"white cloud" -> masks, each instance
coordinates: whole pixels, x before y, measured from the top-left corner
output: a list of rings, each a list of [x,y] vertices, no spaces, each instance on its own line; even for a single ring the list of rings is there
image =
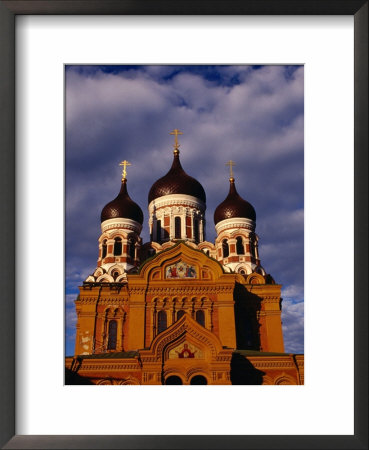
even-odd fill
[[[303,286],[299,285],[295,285],[291,284],[293,285],[289,285],[284,288],[282,288],[282,296],[286,301],[289,305],[291,302],[300,302],[302,301],[304,297],[304,293]],[[294,303],[294,307],[296,307],[295,303]]]
[[[304,306],[303,302],[294,303],[289,300],[284,300],[282,304],[282,316],[284,339],[285,351],[291,353],[304,353]]]

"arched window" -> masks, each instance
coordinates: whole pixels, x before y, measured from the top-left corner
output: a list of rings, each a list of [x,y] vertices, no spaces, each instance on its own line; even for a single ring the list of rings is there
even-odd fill
[[[113,271],[112,273],[112,277],[113,277],[115,281],[116,279],[119,275],[119,272],[117,271]]]
[[[185,313],[185,311],[183,310],[179,310],[177,313],[177,320],[179,320]]]
[[[205,316],[203,311],[202,310],[198,310],[197,312],[196,310],[196,321],[201,325],[204,327],[205,327]]]
[[[107,240],[104,240],[102,246],[102,258],[105,258],[107,254]]]
[[[229,256],[229,247],[227,239],[224,239],[222,242],[223,258],[225,258]]]
[[[170,376],[165,380],[165,384],[168,385],[182,385],[183,383],[180,377],[173,375],[171,376]]]
[[[129,250],[128,248],[130,258],[133,260],[134,260],[135,256],[135,240],[131,238],[129,241]]]
[[[198,219],[194,219],[194,238],[196,243],[200,242],[199,241],[199,223]]]
[[[193,377],[190,382],[190,385],[207,385],[207,380],[204,376],[200,375],[197,375]]]
[[[111,320],[109,323],[108,340],[108,350],[114,350],[116,349],[117,339],[117,323],[115,320]]]
[[[244,248],[242,236],[241,238],[240,236],[236,238],[236,253],[239,255],[243,255],[244,253]]]
[[[114,239],[114,256],[120,256],[122,253],[122,242],[121,238],[118,237]]]
[[[165,330],[167,327],[167,315],[165,311],[164,310],[160,310],[158,314],[158,334]]]
[[[175,239],[180,239],[181,237],[181,218],[179,217],[175,217]]]
[[[156,242],[160,242],[161,240],[161,220],[157,220],[156,225]]]

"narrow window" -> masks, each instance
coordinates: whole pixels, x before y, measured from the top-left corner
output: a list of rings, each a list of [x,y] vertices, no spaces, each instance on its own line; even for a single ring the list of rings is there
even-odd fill
[[[196,219],[194,219],[194,238],[196,243],[200,242],[199,241],[199,221]]]
[[[228,257],[229,255],[229,247],[227,239],[224,239],[222,243],[223,257],[224,258]]]
[[[135,256],[135,243],[134,239],[130,239],[129,242],[129,255],[132,260],[134,260]]]
[[[250,240],[250,252],[253,257],[255,257],[255,247],[254,242]]]
[[[202,310],[198,310],[197,312],[196,310],[196,321],[201,325],[204,327],[205,327],[205,316],[203,311]]]
[[[181,239],[181,218],[179,217],[175,217],[175,239]]]
[[[244,253],[244,247],[242,237],[238,236],[236,240],[236,251],[238,255],[243,255]]]
[[[119,275],[120,274],[116,271],[115,270],[112,274],[112,275],[114,279],[115,281],[116,279]]]
[[[167,327],[167,315],[165,311],[161,310],[158,314],[158,333],[160,333],[166,329]]]
[[[156,242],[161,242],[161,220],[157,220],[156,225]]]
[[[112,350],[116,349],[117,339],[117,323],[115,320],[111,320],[109,323],[108,342],[108,350]]]
[[[177,313],[177,320],[179,320],[185,313],[185,311],[183,310],[179,310]]]
[[[120,256],[122,253],[122,242],[121,238],[118,237],[114,239],[114,256]]]
[[[102,259],[106,257],[107,253],[107,240],[104,240],[102,246]]]

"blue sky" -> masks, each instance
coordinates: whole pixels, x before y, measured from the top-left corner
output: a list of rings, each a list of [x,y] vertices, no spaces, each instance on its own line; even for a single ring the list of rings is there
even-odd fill
[[[201,182],[207,195],[206,240],[215,241],[213,214],[217,205],[224,200],[228,192],[228,169],[224,164],[230,159],[236,162],[234,171],[238,193],[255,207],[257,216],[256,231],[259,236],[259,251],[262,265],[282,287],[283,306],[282,317],[286,352],[303,352],[304,243],[304,74],[302,66],[173,66],[163,65],[141,66],[66,66],[66,353],[74,354],[75,322],[74,300],[82,281],[96,268],[101,209],[119,192],[121,169],[119,162],[126,158],[133,165],[128,168],[128,190],[132,199],[141,206],[144,216],[142,237],[145,242],[149,240],[148,229],[147,196],[152,184],[169,170],[172,160],[173,137],[168,133],[176,127],[184,133],[180,138],[181,162],[187,173]]]

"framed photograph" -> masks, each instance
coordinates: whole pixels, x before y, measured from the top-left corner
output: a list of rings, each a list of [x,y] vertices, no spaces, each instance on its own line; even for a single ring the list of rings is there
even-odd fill
[[[179,3],[175,5],[93,1],[0,2],[2,184],[2,235],[4,286],[1,305],[1,445],[10,448],[367,448],[367,281],[367,117],[368,2],[363,2],[273,2]]]
[[[130,385],[203,384],[215,386],[238,385],[304,385],[303,324],[304,257],[303,253],[304,157],[304,66],[298,65],[65,65],[66,140],[65,156],[66,228],[66,384]],[[181,123],[181,130],[169,126]]]

